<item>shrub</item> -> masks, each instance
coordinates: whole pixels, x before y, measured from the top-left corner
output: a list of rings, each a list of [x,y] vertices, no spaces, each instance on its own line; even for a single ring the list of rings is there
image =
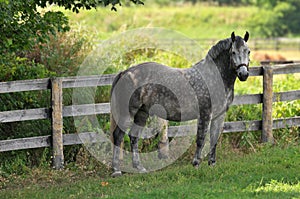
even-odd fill
[[[38,64],[25,58],[21,58],[11,54],[6,54],[6,56],[2,56],[0,62],[0,81],[7,81],[43,78],[53,76],[56,74],[48,71],[42,64]],[[26,150],[7,152],[2,152],[0,155],[0,172],[9,173],[23,173],[28,171],[28,166],[41,165],[48,164],[45,160],[45,155],[49,154],[49,149],[35,149],[33,150]],[[25,109],[45,107],[48,107],[50,102],[50,95],[49,91],[32,91],[30,92],[21,92],[0,94],[0,103],[1,101],[0,111],[4,111]],[[6,123],[0,123],[0,140],[3,140],[23,137],[27,137],[50,134],[50,120],[37,120],[35,121],[14,122]]]
[[[29,50],[23,50],[22,53],[7,53],[0,58],[0,81],[9,81],[30,79],[47,78],[53,76],[67,76],[76,75],[78,69],[83,60],[92,48],[92,43],[93,35],[76,26],[70,32],[64,33],[57,32],[53,35],[49,34],[49,39],[42,45],[36,44]],[[0,158],[1,163],[0,170],[3,169],[9,173],[15,172],[18,164],[20,169],[19,172],[25,171],[23,168],[44,165],[50,165],[51,156],[51,150],[47,149],[35,149],[16,151],[1,153]],[[25,109],[50,107],[50,90],[44,91],[35,91],[0,94],[0,101],[4,105],[0,107],[0,111],[18,110]],[[44,120],[37,120],[20,122],[0,123],[0,140],[28,137],[47,135],[51,135],[51,122],[48,118]],[[78,151],[81,146],[66,147],[66,162],[73,160],[76,156]],[[73,118],[64,118],[64,133],[75,133],[75,128],[73,122]],[[63,93],[64,105],[70,105],[72,102],[72,89],[64,89]]]
[[[80,65],[88,54],[92,49],[93,36],[91,33],[90,36],[87,32],[76,27],[74,27],[71,31],[64,33],[59,33],[59,32],[54,35],[49,35],[49,40],[41,45],[35,45],[31,51],[27,51],[24,56],[31,60],[44,65],[49,71],[54,72],[59,76],[72,76],[76,75]]]
[[[300,21],[298,15],[300,9],[300,5],[299,1],[295,0],[289,0],[284,2],[277,0],[271,0],[267,1],[257,1],[257,5],[260,9],[246,22],[254,32],[257,37],[277,37],[284,36],[290,33],[299,34],[299,26],[297,25]]]

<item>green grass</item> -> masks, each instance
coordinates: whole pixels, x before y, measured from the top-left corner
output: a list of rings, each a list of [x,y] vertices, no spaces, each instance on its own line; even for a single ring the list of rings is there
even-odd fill
[[[107,174],[104,173],[90,177],[82,175],[73,180],[68,171],[49,171],[48,176],[43,179],[40,174],[33,178],[39,177],[23,185],[21,179],[0,192],[0,198],[300,198],[300,178],[299,174],[300,156],[300,146],[296,145],[283,148],[265,145],[258,148],[257,153],[246,154],[234,152],[223,148],[219,149],[219,153],[218,164],[214,168],[208,167],[205,161],[198,170],[192,167],[189,161],[185,160],[178,161],[174,164],[162,170],[145,174],[126,174],[119,178],[112,178]],[[56,178],[52,177],[56,174]]]

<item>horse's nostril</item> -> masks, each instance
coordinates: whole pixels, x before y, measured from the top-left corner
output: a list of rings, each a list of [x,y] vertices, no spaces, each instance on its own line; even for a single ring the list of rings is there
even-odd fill
[[[242,72],[238,72],[238,76],[241,77],[247,78],[249,75],[249,73],[248,72],[244,72],[240,71]]]

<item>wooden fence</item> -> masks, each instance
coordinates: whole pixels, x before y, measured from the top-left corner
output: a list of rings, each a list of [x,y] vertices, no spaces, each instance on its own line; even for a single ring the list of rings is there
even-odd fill
[[[261,39],[259,38],[249,39],[249,47],[253,50],[271,50],[280,51],[284,50],[295,51],[300,51],[300,39],[298,38],[269,38]],[[219,39],[195,39],[194,40],[200,42],[198,43],[202,45],[205,47],[209,47],[215,44],[218,40]]]
[[[64,88],[90,87],[111,85],[113,79],[115,75],[100,75],[102,76],[70,77],[63,78],[41,79],[6,82],[0,82],[0,94],[5,93],[51,89],[51,108],[41,108],[0,112],[0,123],[44,119],[51,119],[52,123],[52,135],[14,139],[0,141],[0,152],[7,151],[44,147],[52,147],[53,151],[53,164],[54,168],[59,169],[63,167],[64,158],[63,153],[63,146],[67,145],[84,144],[80,138],[91,142],[99,140],[99,133],[91,132],[68,134],[63,134],[63,117],[78,116],[96,114],[110,114],[110,103],[89,104],[68,106],[63,106],[62,101],[62,92]],[[224,127],[224,133],[235,132],[246,132],[262,130],[262,142],[274,142],[272,133],[272,129],[276,129],[296,126],[300,126],[300,116],[273,120],[272,115],[272,103],[274,102],[300,99],[300,90],[289,91],[285,92],[273,93],[272,87],[273,83],[273,75],[279,74],[300,73],[300,64],[288,64],[284,65],[257,67],[250,67],[250,76],[263,76],[263,94],[253,94],[237,96],[236,95],[232,105],[256,104],[263,103],[263,115],[262,120],[225,122]],[[184,136],[185,129],[189,128],[189,126],[170,126],[168,132],[168,137],[180,136]]]
[[[262,50],[283,51],[300,51],[300,38],[253,38],[249,40],[248,44],[250,48],[251,49],[256,51],[257,50]],[[192,45],[196,41],[202,48],[207,49],[216,44],[219,40],[217,39],[205,39],[193,38],[192,40],[188,39],[180,39],[172,40],[174,39],[160,41],[160,43],[166,42],[167,43],[180,43],[180,45]]]

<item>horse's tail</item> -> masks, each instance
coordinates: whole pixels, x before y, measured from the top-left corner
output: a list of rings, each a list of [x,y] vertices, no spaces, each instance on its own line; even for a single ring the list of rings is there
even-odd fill
[[[110,117],[110,137],[113,144],[114,142],[113,133],[115,130],[117,126],[117,125],[112,113],[112,108],[113,104],[111,104]],[[115,86],[121,77],[122,76],[122,72],[120,72],[114,79],[112,84],[111,93],[110,92],[111,96],[111,100],[113,96],[112,96],[114,88],[115,88]],[[111,101],[112,103],[112,100]]]
[[[111,93],[110,92],[112,98],[113,89],[114,91],[115,86],[120,79],[124,72],[119,72],[121,73],[118,73],[114,79],[112,84]]]

